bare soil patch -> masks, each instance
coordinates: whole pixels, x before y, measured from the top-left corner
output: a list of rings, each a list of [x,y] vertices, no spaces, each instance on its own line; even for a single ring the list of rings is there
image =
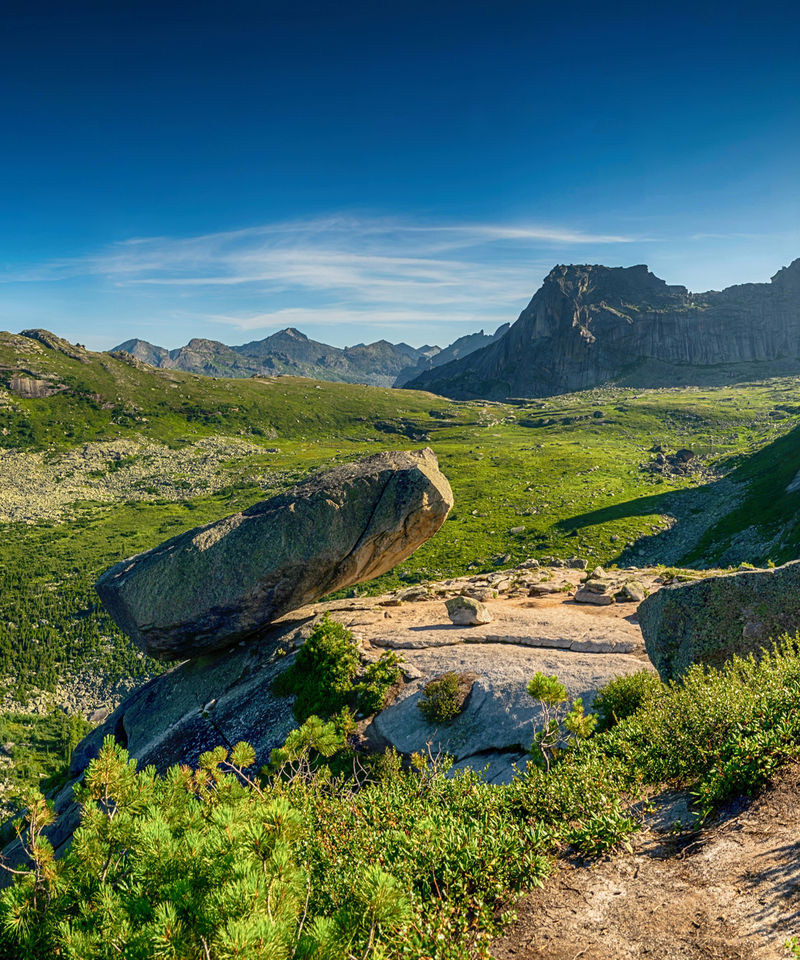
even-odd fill
[[[753,802],[737,801],[721,812],[713,824],[693,833],[671,829],[672,823],[686,808],[679,797],[662,798],[659,809],[635,840],[633,852],[589,865],[564,861],[548,884],[518,903],[518,919],[493,946],[495,960],[735,960],[786,960],[785,938],[800,933],[800,763],[785,769]]]

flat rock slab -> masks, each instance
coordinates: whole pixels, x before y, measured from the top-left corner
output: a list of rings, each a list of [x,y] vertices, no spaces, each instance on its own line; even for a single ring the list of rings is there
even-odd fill
[[[581,656],[568,652],[486,643],[403,651],[406,661],[422,674],[421,678],[405,685],[397,700],[374,719],[371,732],[377,743],[389,745],[406,754],[423,749],[429,742],[432,753],[452,754],[458,767],[487,768],[487,778],[493,782],[509,781],[513,774],[513,765],[524,761],[540,711],[526,689],[528,681],[538,671],[557,676],[566,687],[570,698],[583,697],[586,709],[590,708],[597,690],[614,677],[644,669],[642,659],[627,655]],[[426,684],[431,679],[449,671],[478,675],[463,712],[453,720],[439,725],[429,723],[417,708]]]
[[[252,636],[283,615],[336,590],[373,578],[400,563],[439,529],[453,504],[452,492],[431,450],[382,453],[314,476],[279,495],[222,520],[186,532],[145,553],[122,561],[103,574],[95,588],[117,624],[149,655],[163,659],[184,659],[226,647]]]
[[[569,601],[561,594],[555,599],[494,600],[486,605],[493,618],[490,623],[465,626],[450,623],[444,603],[440,600],[401,605],[397,610],[380,608],[380,598],[376,598],[373,609],[347,610],[332,610],[332,615],[373,646],[401,650],[425,649],[464,643],[499,643],[533,647],[561,649],[587,653],[632,653],[644,655],[642,636],[631,606],[589,607]],[[297,613],[311,614],[311,608]]]
[[[742,572],[720,576],[712,576],[693,582],[664,588],[642,601],[638,614],[648,654],[663,680],[678,679],[695,662],[716,668],[734,656],[759,653],[787,631],[792,636],[800,627],[800,561],[794,561],[777,568]]]

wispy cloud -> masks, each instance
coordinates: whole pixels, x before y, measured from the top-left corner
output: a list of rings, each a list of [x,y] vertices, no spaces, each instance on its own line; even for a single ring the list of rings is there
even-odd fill
[[[461,325],[466,328],[513,319],[514,310],[525,304],[546,270],[558,260],[581,258],[600,248],[633,242],[635,237],[541,224],[445,223],[346,215],[271,223],[243,229],[184,237],[138,237],[119,242],[90,256],[52,261],[0,277],[7,282],[55,282],[87,278],[130,295],[160,292],[161,301],[171,304],[173,316],[190,314],[209,324],[223,324],[251,331],[279,326],[350,325],[397,331],[429,328],[431,324]],[[203,301],[205,310],[192,309]]]

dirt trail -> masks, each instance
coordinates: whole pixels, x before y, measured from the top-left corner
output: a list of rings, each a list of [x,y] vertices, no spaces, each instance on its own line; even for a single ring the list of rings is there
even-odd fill
[[[695,834],[675,833],[669,828],[685,808],[679,797],[665,805],[634,842],[634,852],[588,866],[565,863],[546,886],[518,903],[519,919],[493,947],[495,960],[706,960],[788,960],[784,942],[789,935],[800,935],[800,763],[786,768],[771,786],[749,805],[739,801],[723,811],[714,824]]]

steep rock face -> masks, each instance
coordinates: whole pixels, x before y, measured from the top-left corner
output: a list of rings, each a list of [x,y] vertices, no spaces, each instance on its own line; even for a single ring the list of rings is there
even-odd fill
[[[232,516],[183,533],[149,551],[116,564],[102,575],[95,589],[119,626],[151,656],[168,659],[196,656],[253,636],[279,617],[336,590],[376,577],[403,560],[439,529],[453,504],[452,492],[430,449],[419,451],[382,453],[314,476],[279,495]]]
[[[426,373],[407,384],[410,388],[431,390],[457,399],[477,398],[500,399],[510,396],[549,396],[615,382],[636,386],[675,385],[689,383],[720,383],[800,372],[800,258],[776,274],[770,283],[737,285],[718,292],[691,294],[685,287],[667,285],[642,265],[626,268],[585,265],[556,266],[506,336],[467,357]]]

